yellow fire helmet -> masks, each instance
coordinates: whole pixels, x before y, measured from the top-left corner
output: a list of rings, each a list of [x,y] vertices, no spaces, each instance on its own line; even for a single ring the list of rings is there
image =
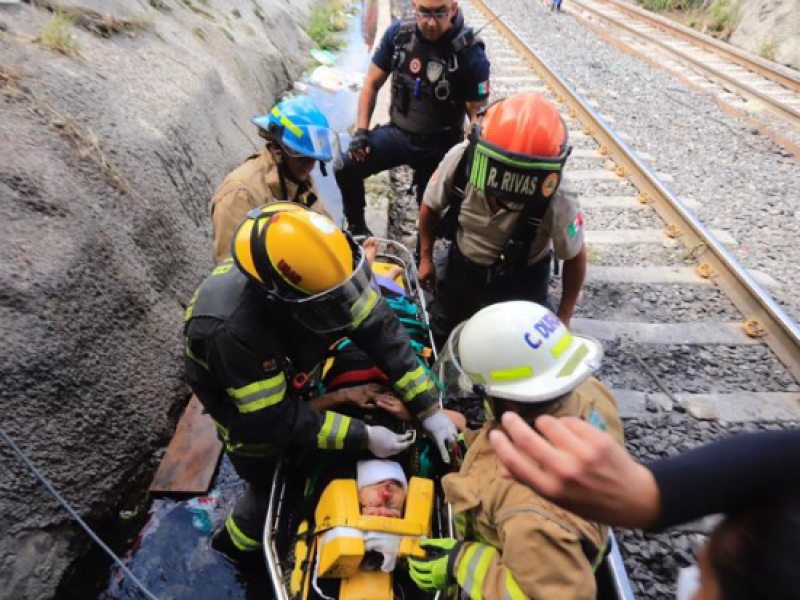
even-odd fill
[[[289,304],[295,318],[308,328],[318,332],[342,331],[356,328],[375,306],[379,297],[378,288],[373,283],[371,271],[360,247],[328,218],[295,203],[273,203],[250,211],[237,230],[232,241],[232,256],[239,269],[274,299]]]

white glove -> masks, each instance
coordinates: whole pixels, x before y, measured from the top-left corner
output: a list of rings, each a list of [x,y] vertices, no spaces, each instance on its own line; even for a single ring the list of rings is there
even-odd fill
[[[413,431],[409,431],[403,434],[397,434],[387,428],[380,426],[367,426],[367,443],[366,447],[378,458],[385,458],[399,453],[406,449],[414,442],[415,436]]]
[[[452,444],[457,443],[458,432],[454,422],[440,410],[422,420],[422,427],[428,435],[437,446],[445,463],[450,464],[450,458],[447,446],[448,442]]]

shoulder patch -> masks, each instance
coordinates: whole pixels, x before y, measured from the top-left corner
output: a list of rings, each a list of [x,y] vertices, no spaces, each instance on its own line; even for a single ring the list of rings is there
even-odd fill
[[[602,431],[607,431],[607,425],[605,421],[600,413],[593,408],[588,419],[589,424]]]
[[[582,213],[579,212],[575,219],[568,229],[568,235],[571,237],[575,237],[580,230],[582,229],[583,225],[583,220]]]

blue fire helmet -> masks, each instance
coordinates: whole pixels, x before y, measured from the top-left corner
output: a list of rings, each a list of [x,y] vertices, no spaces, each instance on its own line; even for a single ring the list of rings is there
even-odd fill
[[[305,97],[287,99],[279,103],[266,115],[253,117],[252,121],[265,133],[267,138],[278,142],[289,155],[297,157],[306,157],[328,162],[340,154],[338,136],[329,126],[327,118],[311,100]]]

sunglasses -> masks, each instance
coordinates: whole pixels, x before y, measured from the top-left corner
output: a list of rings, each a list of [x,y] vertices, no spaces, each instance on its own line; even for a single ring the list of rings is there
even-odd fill
[[[442,8],[434,10],[430,10],[422,8],[418,8],[415,12],[416,16],[423,21],[429,19],[433,18],[437,21],[443,21],[449,16],[451,12],[451,8]]]

